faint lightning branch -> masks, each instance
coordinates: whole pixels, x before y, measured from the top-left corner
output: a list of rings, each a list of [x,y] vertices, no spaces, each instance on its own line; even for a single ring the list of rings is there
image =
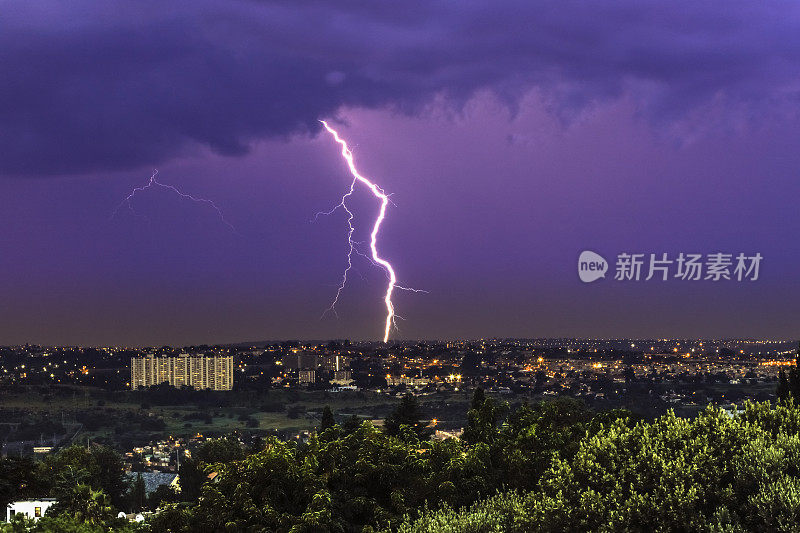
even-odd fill
[[[409,287],[402,286],[398,284],[395,284],[395,288],[399,290],[402,290],[417,293],[422,293],[429,294],[429,291],[421,289],[417,289]],[[401,317],[397,316],[400,318],[403,318]]]
[[[341,207],[348,215],[348,240],[349,248],[347,256],[347,266],[333,302],[326,312],[331,311],[335,312],[335,306],[346,283],[348,273],[352,267],[352,256],[354,252],[367,258],[374,264],[378,265],[387,273],[388,283],[384,298],[387,314],[385,321],[385,325],[383,341],[387,343],[391,329],[395,324],[395,314],[392,295],[395,288],[417,292],[427,292],[397,285],[396,275],[392,265],[378,254],[377,247],[377,239],[380,228],[385,217],[387,205],[392,202],[388,196],[381,188],[359,173],[355,166],[353,155],[346,142],[339,135],[326,121],[320,121],[325,128],[341,147],[341,155],[345,160],[353,178],[349,189],[342,197],[340,203],[328,212],[317,213],[317,217],[321,215],[329,215]],[[367,256],[357,249],[352,238],[354,227],[352,223],[353,214],[347,206],[347,200],[353,193],[357,182],[364,184],[380,202],[380,209],[374,223],[370,238],[370,256]]]
[[[352,251],[353,252],[369,261],[373,266],[380,267],[381,265],[374,261],[373,258],[360,250],[355,245],[361,244],[360,242],[351,240],[350,243]],[[407,291],[417,293],[423,293],[427,294],[430,292],[428,290],[418,289],[403,286],[399,284],[395,283],[394,289]],[[395,317],[405,320],[400,316],[395,313]],[[388,272],[387,274],[387,280],[388,278]]]
[[[330,215],[341,207],[347,214],[348,234],[348,243],[349,247],[347,255],[347,266],[344,271],[340,284],[337,289],[336,295],[331,304],[322,314],[322,318],[329,312],[333,312],[334,315],[338,317],[335,307],[344,288],[346,286],[348,273],[352,268],[352,254],[355,252],[360,254],[355,247],[356,243],[351,239],[355,229],[352,223],[354,216],[347,206],[346,203],[347,198],[353,194],[356,181],[356,178],[354,178],[347,193],[342,196],[340,203],[331,210],[327,212],[320,212],[315,215],[315,220],[321,215]]]
[[[134,208],[132,203],[137,193],[156,187],[167,189],[182,198],[198,203],[206,204],[215,210],[220,220],[234,232],[238,233],[235,227],[226,220],[221,210],[213,201],[188,194],[181,191],[174,186],[157,181],[158,172],[155,168],[147,184],[139,187],[135,187],[117,207],[112,214],[112,219],[116,216],[118,212],[122,207],[127,205],[128,209],[136,216],[143,217]]]

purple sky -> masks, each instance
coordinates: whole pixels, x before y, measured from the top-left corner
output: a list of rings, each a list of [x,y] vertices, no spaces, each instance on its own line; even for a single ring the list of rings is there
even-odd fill
[[[604,337],[797,337],[800,318],[800,8],[795,2],[684,1],[404,2],[402,10],[390,2],[241,1],[181,3],[165,8],[162,2],[0,2],[0,244],[0,343],[189,344],[284,338],[381,338],[385,274],[358,257],[337,318],[319,319],[334,294],[346,259],[346,220],[341,213],[311,223],[314,213],[334,206],[350,181],[332,138],[321,134],[317,119],[328,119],[353,146],[358,168],[394,196],[380,238],[380,252],[394,264],[400,282],[431,293],[396,295],[402,338],[581,336]],[[619,252],[760,252],[765,259],[757,282],[617,282],[610,278],[583,285],[576,273],[577,255],[588,248],[613,261]],[[114,209],[133,187],[145,185],[154,167],[161,181],[214,201],[239,231],[231,232],[208,207],[185,202],[163,190],[137,194],[134,206],[147,220]],[[358,240],[367,238],[377,203],[361,190],[354,201]]]

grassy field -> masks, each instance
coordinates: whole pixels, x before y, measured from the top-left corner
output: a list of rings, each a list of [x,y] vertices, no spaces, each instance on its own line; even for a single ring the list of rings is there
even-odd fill
[[[85,444],[87,439],[112,445],[122,450],[166,437],[190,437],[199,433],[208,436],[219,436],[235,431],[247,432],[259,435],[276,434],[285,438],[318,426],[322,409],[328,405],[340,421],[353,415],[365,420],[384,419],[397,405],[399,397],[383,393],[347,391],[340,392],[279,389],[220,392],[204,392],[164,390],[157,394],[147,391],[109,391],[95,388],[62,386],[0,389],[0,423],[38,423],[50,428],[53,423],[82,428],[74,440]],[[640,392],[631,391],[621,397],[589,402],[589,406],[600,409],[626,408],[646,418],[658,416],[671,409],[684,416],[693,416],[708,403],[724,404],[745,399],[768,399],[774,393],[774,384],[739,385],[729,384],[665,384],[659,386],[639,384]],[[463,428],[471,396],[471,390],[423,395],[419,397],[425,417],[439,419],[439,429]],[[672,389],[684,395],[682,402],[672,403],[661,400],[658,395]],[[502,395],[498,399],[514,404],[539,398]]]
[[[200,433],[206,435],[222,435],[236,430],[267,434],[275,433],[285,436],[317,427],[322,409],[328,405],[339,420],[354,415],[366,420],[385,418],[397,404],[398,397],[379,393],[347,391],[340,392],[284,390],[219,392],[191,401],[182,400],[173,405],[132,391],[107,391],[85,387],[64,387],[57,390],[32,389],[0,392],[0,412],[4,421],[32,419],[82,423],[83,428],[75,440],[81,442],[91,440],[128,446],[133,442],[147,441],[167,436],[186,437]],[[468,392],[430,394],[420,398],[425,412],[432,418],[450,422],[455,426],[463,423],[470,397]]]

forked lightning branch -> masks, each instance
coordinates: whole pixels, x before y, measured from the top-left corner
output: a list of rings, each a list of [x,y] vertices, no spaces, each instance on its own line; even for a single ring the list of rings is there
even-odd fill
[[[359,173],[355,165],[353,155],[347,144],[331,126],[325,121],[319,121],[341,147],[341,153],[353,178],[348,191],[343,195],[339,203],[332,210],[319,214],[330,215],[340,208],[347,213],[348,233],[348,242],[347,265],[343,273],[341,281],[333,301],[328,310],[335,312],[335,307],[342,292],[347,282],[347,277],[352,265],[352,254],[357,251],[353,236],[354,231],[353,220],[354,216],[347,204],[347,200],[354,192],[355,186],[359,183],[363,184],[379,201],[380,207],[370,235],[370,255],[368,260],[384,269],[388,277],[388,282],[384,297],[384,302],[386,309],[386,316],[384,326],[383,342],[387,342],[392,328],[396,326],[396,316],[392,296],[395,288],[415,292],[427,292],[422,290],[404,287],[397,284],[397,278],[393,267],[388,261],[379,255],[377,247],[377,241],[381,225],[385,217],[389,201],[388,195],[377,185]]]

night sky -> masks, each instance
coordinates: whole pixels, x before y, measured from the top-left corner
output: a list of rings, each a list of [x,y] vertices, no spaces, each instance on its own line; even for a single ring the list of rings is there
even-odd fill
[[[351,143],[359,168],[393,196],[378,244],[403,284],[430,291],[426,294],[396,294],[401,339],[573,336],[600,337],[735,337],[798,338],[800,317],[800,3],[786,2],[608,0],[603,2],[553,1],[220,1],[216,2],[0,1],[0,343],[122,345],[191,344],[270,339],[382,338],[384,273],[359,256],[335,316],[319,317],[330,303],[346,263],[346,219],[341,212],[313,222],[314,213],[334,207],[351,182],[337,147],[317,121],[326,118]],[[582,250],[595,250],[613,263],[618,253],[762,253],[761,274],[756,282],[615,281],[612,276],[587,285],[577,277],[577,258]],[[161,181],[215,202],[238,231],[231,231],[209,206],[185,201],[164,190],[147,190],[133,200],[138,217],[125,208],[111,215],[132,188],[145,185],[155,167]],[[378,205],[362,188],[353,200],[357,240],[366,240]]]

